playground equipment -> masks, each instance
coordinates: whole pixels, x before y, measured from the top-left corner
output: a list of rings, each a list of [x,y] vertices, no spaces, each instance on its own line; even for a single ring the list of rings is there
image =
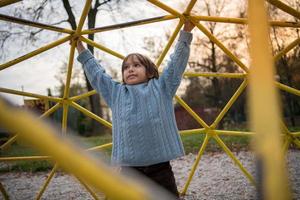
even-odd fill
[[[179,96],[174,97],[203,128],[180,131],[180,134],[206,134],[203,142],[181,194],[186,194],[190,183],[202,156],[210,139],[214,139],[217,143],[228,155],[252,184],[256,185],[255,179],[244,167],[222,140],[219,135],[234,136],[255,135],[257,155],[262,162],[263,172],[263,192],[266,199],[289,199],[289,193],[284,164],[283,153],[287,151],[289,145],[293,143],[300,148],[299,132],[291,132],[280,119],[279,105],[276,96],[276,87],[299,97],[300,91],[278,82],[274,80],[274,68],[272,63],[300,43],[300,39],[297,39],[272,58],[269,50],[268,35],[268,25],[299,28],[300,24],[296,22],[268,21],[265,6],[265,0],[250,0],[248,6],[249,19],[202,16],[194,16],[190,14],[197,0],[191,0],[182,14],[158,0],[147,0],[152,4],[168,12],[169,15],[87,30],[82,30],[84,22],[90,8],[91,0],[86,0],[77,29],[72,30],[30,21],[0,14],[0,19],[16,23],[67,34],[67,36],[20,57],[0,65],[0,70],[3,70],[25,60],[66,42],[71,41],[68,70],[63,97],[52,97],[4,88],[0,88],[0,92],[48,100],[57,103],[40,117],[47,117],[62,106],[63,110],[62,128],[63,133],[67,133],[67,114],[70,106],[78,110],[102,124],[111,128],[111,124],[75,102],[81,99],[97,93],[92,91],[76,96],[69,96],[70,83],[76,42],[71,39],[79,37],[84,42],[121,59],[125,57],[110,49],[84,37],[87,34],[92,34],[122,28],[160,22],[173,19],[180,19],[168,42],[157,61],[157,67],[161,64],[186,19],[190,19],[196,26],[200,32],[201,31],[233,60],[244,72],[238,74],[218,73],[201,73],[185,72],[184,76],[218,76],[230,78],[242,78],[243,82],[216,118],[213,123],[209,125],[188,106]],[[105,167],[96,169],[92,161],[85,160],[83,154],[69,161],[71,166],[76,163],[84,164],[85,169],[91,169],[90,174],[65,166],[64,161],[64,156],[72,157],[75,153],[73,148],[67,144],[51,139],[51,131],[41,125],[33,123],[20,112],[20,115],[12,115],[10,108],[0,101],[0,125],[10,131],[17,133],[4,144],[0,148],[4,149],[14,142],[17,137],[31,141],[33,145],[51,156],[59,164],[55,165],[37,196],[37,200],[41,198],[59,165],[76,176],[82,178],[88,183],[95,186],[111,198],[120,199],[145,199],[149,198],[148,194],[141,188],[134,184],[130,185],[128,190],[121,189],[121,185],[125,183],[116,176],[107,177]],[[201,24],[201,21],[211,21],[223,23],[248,24],[250,36],[250,54],[252,59],[251,68],[247,66]],[[239,96],[245,89],[250,84],[250,114],[253,132],[239,131],[217,130],[216,127]],[[276,0],[268,0],[267,2],[300,20],[300,13],[283,2]],[[0,157],[1,162],[16,160],[42,160],[51,158],[47,156],[31,156],[29,157]],[[45,130],[43,134],[48,140],[38,140],[40,144],[36,143],[36,138],[40,137],[35,130]],[[94,198],[98,199],[97,195],[85,182],[81,182]],[[17,2],[15,0],[0,1],[0,7]],[[1,183],[0,189],[4,197],[8,199],[9,195]],[[112,145],[107,144],[94,147],[88,150],[99,150]],[[94,175],[100,179],[93,179]]]

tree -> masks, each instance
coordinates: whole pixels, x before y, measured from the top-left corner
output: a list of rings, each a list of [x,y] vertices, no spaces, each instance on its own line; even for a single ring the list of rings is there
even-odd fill
[[[241,84],[242,80],[236,80],[213,77],[206,78],[190,78],[190,81],[183,99],[196,108],[197,107],[204,107],[222,109],[231,97],[236,89]],[[195,35],[193,45],[191,48],[191,56],[189,65],[193,72],[209,72],[213,73],[222,72],[240,72],[241,70],[234,62],[217,47],[215,43],[206,37]],[[236,51],[238,43],[245,42],[245,34],[241,33],[246,29],[239,27],[234,31],[230,26],[214,22],[202,22],[212,35],[213,35],[230,49],[236,55],[243,56]],[[217,0],[213,1],[203,1],[202,7],[196,9],[201,13],[205,12],[209,16],[218,16],[223,15],[227,12],[225,8],[230,7],[230,1],[224,0]],[[244,105],[241,111],[241,115],[244,115]],[[220,127],[222,127],[223,119],[220,123]],[[243,11],[239,12],[243,14]],[[240,112],[237,109],[236,112]],[[215,116],[218,113],[214,113]]]
[[[77,3],[71,2],[68,0],[44,0],[39,2],[33,1],[24,3],[22,7],[18,7],[11,12],[14,17],[31,19],[33,21],[38,21],[45,20],[53,25],[68,23],[70,27],[74,30],[77,28],[77,24],[75,14],[77,11]],[[38,42],[40,40],[39,35],[43,30],[41,29],[28,29],[25,27],[21,27],[14,31],[1,31],[0,40],[0,46],[3,51],[6,41],[7,43],[10,37],[11,42],[16,38],[22,37],[25,42],[27,38],[34,46],[34,42]],[[87,17],[87,21],[88,29],[95,28],[96,23],[98,14],[102,7],[107,9],[111,11],[114,9],[113,5],[117,5],[122,0],[95,0],[92,4],[89,12]],[[100,104],[100,95],[91,95],[89,99],[91,107],[91,111],[97,115],[102,117],[102,112]],[[93,121],[93,125],[92,125],[94,133],[100,133],[103,131],[101,127],[97,122]],[[63,5],[64,10],[67,15],[67,19],[60,19],[65,15],[61,15],[61,2]],[[85,75],[86,86],[89,91],[93,89]],[[94,47],[89,45],[88,44],[88,49],[94,54]],[[94,34],[89,34],[88,37],[90,40],[94,40]]]
[[[277,60],[276,65],[277,74],[279,79],[278,81],[284,84],[294,88],[299,89],[300,79],[299,81],[299,76],[300,68],[299,70],[300,58],[300,50],[299,46],[297,46],[288,53],[283,55]],[[271,37],[273,54],[275,55],[286,47],[293,40],[300,38],[299,31],[298,29],[294,29],[275,27],[271,27]],[[296,115],[300,115],[300,101],[292,94],[287,92],[283,92],[282,94],[283,110],[284,114],[289,120],[289,124],[292,126],[296,126]],[[288,19],[292,21],[298,22],[299,20],[286,14],[287,15],[283,15],[275,6],[270,5],[268,8],[269,10],[270,18],[277,19],[284,17],[284,21]],[[299,10],[300,6],[300,2],[291,0],[287,2],[287,3]]]

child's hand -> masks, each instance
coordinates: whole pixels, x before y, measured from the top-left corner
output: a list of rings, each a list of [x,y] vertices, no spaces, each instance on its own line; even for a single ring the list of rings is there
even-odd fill
[[[79,54],[83,51],[85,50],[85,48],[82,42],[78,37],[74,37],[76,38],[72,38],[70,41],[70,45],[74,42],[76,42],[76,47]]]
[[[76,47],[78,51],[79,54],[86,49],[83,44],[82,41],[81,42],[78,38],[77,42],[77,46]]]
[[[183,30],[187,32],[191,32],[195,26],[190,20],[186,20],[184,25]]]

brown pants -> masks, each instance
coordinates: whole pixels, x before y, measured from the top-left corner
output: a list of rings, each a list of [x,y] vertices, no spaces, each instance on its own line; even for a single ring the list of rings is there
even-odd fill
[[[122,167],[121,169],[122,173],[126,173],[126,169],[132,169],[143,175],[147,177],[177,197],[179,197],[179,195],[176,184],[174,174],[171,167],[170,162],[162,162],[164,163],[160,163],[148,166],[138,166]]]

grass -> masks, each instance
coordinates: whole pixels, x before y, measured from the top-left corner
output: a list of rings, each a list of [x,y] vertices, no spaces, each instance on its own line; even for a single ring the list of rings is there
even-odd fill
[[[44,161],[13,161],[0,167],[0,172],[15,171],[27,171],[32,172],[52,170],[53,164],[51,161],[42,160]],[[24,156],[43,155],[37,151],[33,149],[28,145],[24,143],[19,142],[12,144],[10,148],[6,150],[0,152],[1,157]],[[230,150],[236,151],[249,149],[250,138],[246,136],[241,137],[235,136],[227,136],[225,137],[221,137],[223,141],[227,146]],[[195,135],[188,135],[182,136],[182,139],[186,153],[197,153],[199,150],[204,140],[205,134],[197,134]],[[75,141],[84,149],[112,142],[111,141],[111,135],[103,135],[105,136],[82,137],[76,137]],[[210,139],[205,151],[216,152],[222,150],[216,142],[212,139]],[[111,148],[106,148],[101,154],[102,158],[104,153],[105,157],[110,157],[111,152]]]

